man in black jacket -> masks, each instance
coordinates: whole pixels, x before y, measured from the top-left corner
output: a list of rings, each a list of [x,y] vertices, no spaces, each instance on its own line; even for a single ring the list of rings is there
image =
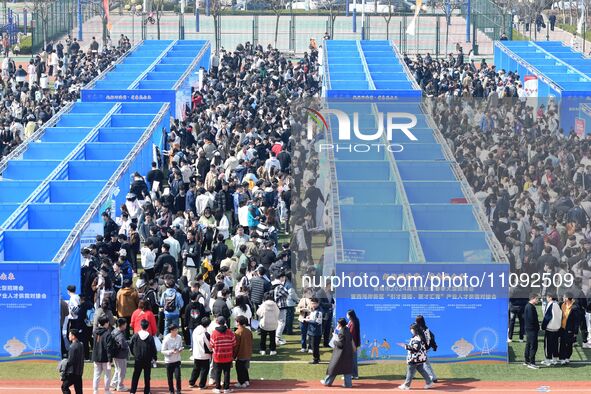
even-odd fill
[[[559,358],[560,364],[565,365],[569,363],[573,350],[573,345],[576,339],[580,323],[579,319],[581,314],[580,308],[577,304],[573,295],[571,292],[567,292],[564,296],[564,300],[560,305],[562,312],[562,321],[560,333],[559,350]]]
[[[102,213],[102,217],[104,222],[103,231],[103,235],[105,239],[110,239],[111,236],[113,232],[117,233],[119,229],[117,224],[115,222],[110,216],[108,212],[106,212],[106,211]]]
[[[148,332],[149,323],[147,320],[143,320],[139,323],[142,329],[133,335],[130,345],[130,349],[135,358],[131,389],[129,393],[136,394],[139,378],[142,372],[144,372],[144,394],[150,394],[150,385],[152,362],[157,361],[157,353],[154,339]]]
[[[84,350],[83,345],[78,341],[79,331],[73,328],[69,333],[69,339],[71,343],[68,355],[68,360],[65,369],[64,379],[61,388],[63,394],[71,394],[70,386],[74,385],[75,394],[83,394],[83,389],[82,378],[84,367]]]
[[[534,363],[538,345],[538,334],[540,327],[536,306],[539,300],[539,295],[534,293],[529,296],[529,301],[524,310],[524,319],[526,338],[525,355],[524,353],[525,361],[524,365],[532,369],[539,369],[539,367]]]
[[[212,306],[212,313],[214,317],[224,316],[223,317],[228,320],[230,318],[231,312],[227,304],[227,299],[230,294],[230,289],[223,289],[221,292],[221,297],[218,297]]]
[[[264,278],[266,271],[264,267],[259,267],[255,274],[251,280],[250,295],[250,299],[254,306],[254,310],[257,310],[259,306],[263,303],[264,294],[271,290],[271,283]]]
[[[103,316],[98,319],[98,327],[94,333],[94,346],[92,354],[92,360],[94,364],[93,389],[95,393],[99,391],[99,383],[103,371],[105,376],[104,385],[105,392],[109,392],[111,376],[110,366],[115,348],[115,343],[111,335],[109,327],[110,323],[108,317]]]

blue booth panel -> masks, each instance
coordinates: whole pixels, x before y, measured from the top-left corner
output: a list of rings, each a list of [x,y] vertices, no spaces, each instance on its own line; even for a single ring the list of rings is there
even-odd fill
[[[381,181],[390,179],[391,172],[390,171],[390,164],[385,161],[336,161],[337,178],[344,181],[351,180],[379,180]]]
[[[41,181],[18,181],[2,180],[0,183],[0,203],[18,203],[22,202],[27,199],[36,188],[40,185]]]
[[[92,203],[105,185],[105,181],[51,181],[49,184],[49,203]]]
[[[77,102],[73,107],[69,113],[74,114],[105,114],[111,110],[115,106],[111,103],[97,103]]]
[[[148,80],[144,81],[140,81],[139,84],[138,88],[140,89],[163,90],[173,89],[172,88],[176,82],[176,80]]]
[[[393,204],[383,205],[362,205],[357,204],[353,205],[344,205],[340,207],[341,227],[343,231],[359,230],[370,231],[387,231],[402,230],[405,226],[402,206]]]
[[[56,124],[57,127],[93,127],[100,122],[103,118],[105,114],[64,114]]]
[[[20,204],[16,203],[7,203],[9,204],[0,203],[0,225],[6,221],[20,206]]]
[[[489,263],[493,261],[491,251],[486,240],[484,232],[423,232],[419,231],[419,237],[426,261],[435,263],[454,262]]]
[[[4,259],[6,262],[17,261],[33,261],[37,262],[46,261],[51,261],[55,256],[67,238],[70,232],[69,230],[50,231],[46,230],[6,230],[4,233]]]
[[[340,203],[342,207],[345,204],[375,204],[390,203],[397,200],[397,190],[395,182],[381,181],[348,181],[339,181],[338,184]]]
[[[419,181],[417,182],[404,182],[404,188],[406,192],[407,198],[410,204],[440,204],[438,203],[448,204],[460,199],[465,200],[465,196],[462,191],[460,183],[455,181],[443,182],[431,182]]]
[[[96,160],[92,161],[88,160],[83,160],[79,161],[70,161],[68,164],[68,180],[94,180],[98,181],[111,179],[110,178],[121,163],[121,161],[110,161]]]
[[[69,127],[53,127],[46,129],[41,138],[41,142],[67,142],[78,143],[84,139],[89,133],[93,129],[90,127],[85,128]]]
[[[6,169],[3,174],[4,179],[23,180],[43,180],[59,165],[61,161],[26,160],[9,160]]]
[[[364,262],[408,262],[410,259],[410,242],[409,233],[405,231],[394,231],[390,232],[380,231],[369,231],[365,232],[359,231],[352,231],[350,232],[345,230],[342,234],[344,252],[345,256],[355,256],[351,259]]]
[[[81,218],[88,208],[88,204],[31,204],[27,207],[28,215],[28,229],[34,230],[49,229],[53,229],[66,230],[74,228],[76,224]]]
[[[77,145],[76,143],[54,143],[34,142],[29,144],[23,155],[23,159],[28,160],[63,160],[72,152]]]
[[[403,181],[419,181],[423,180],[442,181],[451,181],[456,180],[456,178],[452,171],[448,162],[399,162],[397,164],[401,177]]]
[[[116,114],[111,117],[110,122],[110,127],[148,127],[155,117],[155,115],[128,115]]]
[[[129,143],[87,143],[85,146],[85,160],[123,160],[130,152],[134,145],[135,144]]]
[[[123,114],[157,114],[160,110],[164,103],[150,102],[146,103],[145,102],[141,103],[122,103],[120,109],[118,113]]]
[[[354,149],[349,145],[343,145],[337,144],[334,148],[334,156],[336,160],[353,161],[367,161],[371,160],[376,161],[385,160],[386,156],[385,149],[380,150],[374,149],[366,149],[363,147],[358,147]]]
[[[138,141],[141,136],[145,131],[145,128],[133,128],[100,128],[98,135],[98,142],[104,143],[121,142],[125,142],[134,143]]]
[[[435,161],[446,160],[442,151],[441,145],[435,143],[433,144],[414,143],[414,144],[403,145],[404,149],[399,152],[395,152],[394,155],[395,160],[399,161],[418,160],[433,160]]]
[[[473,212],[473,206],[466,204],[442,204],[440,205],[415,205],[411,206],[412,213],[417,230],[454,230],[475,231],[480,229]]]

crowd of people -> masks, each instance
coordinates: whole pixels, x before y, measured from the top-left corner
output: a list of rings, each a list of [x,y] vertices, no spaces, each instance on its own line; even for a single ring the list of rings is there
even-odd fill
[[[125,391],[127,357],[135,356],[131,392],[137,392],[139,376],[144,372],[144,394],[150,391],[150,372],[159,352],[164,356],[170,393],[181,391],[180,361],[183,349],[190,349],[194,367],[188,383],[192,387],[214,386],[214,392],[230,392],[230,370],[235,361],[238,388],[250,386],[248,367],[253,351],[253,335],[260,335],[260,355],[274,356],[299,323],[302,353],[311,353],[313,365],[320,362],[320,345],[336,347],[323,385],[332,385],[337,374],[344,374],[347,388],[357,376],[357,349],[360,345],[360,322],[352,310],[333,327],[334,300],[330,286],[296,290],[301,274],[318,275],[319,262],[312,254],[312,236],[322,231],[322,219],[316,210],[326,199],[316,185],[319,161],[314,149],[307,149],[290,106],[294,99],[317,97],[321,88],[317,50],[313,50],[296,63],[275,49],[247,43],[214,56],[203,87],[194,91],[185,119],[173,121],[163,156],[147,174],[135,174],[125,203],[115,212],[104,211],[104,232],[83,252],[82,289],[69,288],[70,300],[64,302],[64,353],[70,352],[64,367],[63,393],[78,385],[84,359],[94,360],[94,391],[98,392],[100,377],[105,373],[105,390]],[[591,314],[588,305],[591,247],[591,159],[587,140],[561,128],[556,102],[536,103],[527,98],[518,74],[510,70],[499,70],[469,53],[466,60],[461,46],[455,55],[436,60],[429,55],[403,58],[426,95],[433,118],[451,148],[510,263],[512,273],[573,275],[573,286],[543,286],[540,294],[511,294],[509,309],[510,327],[507,340],[513,341],[515,322],[519,321],[519,340],[526,341],[525,365],[535,369],[538,331],[545,330],[545,365],[568,364],[579,332],[584,347],[591,347],[588,332]],[[407,380],[398,388],[408,390],[416,372],[422,373],[428,389],[438,379],[428,361],[427,350],[438,346],[421,316],[411,327],[412,340],[399,344],[407,350]],[[541,325],[535,306],[540,298],[544,301]],[[110,362],[114,362],[115,374],[110,378]]]
[[[8,154],[67,104],[74,102],[79,98],[81,88],[93,79],[129,50],[131,46],[128,37],[122,36],[116,46],[108,46],[99,51],[99,45],[94,36],[89,45],[87,51],[83,50],[76,38],[68,37],[65,41],[50,42],[42,52],[32,57],[27,65],[17,64],[8,52],[0,63],[0,80],[0,158]]]
[[[495,235],[504,249],[513,273],[552,278],[558,275],[571,281],[545,281],[535,294],[525,294],[523,289],[513,288],[510,293],[508,342],[513,340],[515,322],[519,320],[519,341],[527,340],[526,363],[530,368],[536,368],[535,359],[538,329],[545,330],[545,365],[568,364],[579,332],[583,348],[591,348],[589,333],[590,320],[591,236],[591,181],[591,163],[588,139],[561,127],[557,101],[527,98],[518,74],[510,70],[500,70],[485,63],[465,62],[461,50],[444,60],[434,60],[428,55],[412,60],[406,56],[406,62],[424,91],[434,119],[446,139],[485,213]],[[541,298],[544,314],[542,327],[529,304],[535,305]]]
[[[353,310],[334,334],[333,325],[334,299],[330,287],[309,287],[300,292],[295,287],[303,273],[316,275],[318,265],[312,254],[312,236],[318,227],[317,208],[325,198],[315,184],[319,163],[314,151],[306,151],[290,115],[290,104],[296,99],[317,96],[321,89],[316,49],[295,62],[273,48],[247,43],[231,51],[222,50],[212,57],[211,67],[200,89],[195,90],[185,119],[173,121],[161,162],[155,162],[147,174],[135,173],[125,203],[115,212],[103,211],[104,230],[95,243],[82,250],[82,288],[69,287],[70,299],[63,302],[63,332],[69,332],[62,350],[79,363],[89,359],[94,362],[94,392],[98,392],[101,375],[105,374],[105,390],[125,391],[126,362],[130,353],[135,358],[130,392],[136,393],[140,374],[144,372],[144,394],[150,391],[150,372],[159,352],[164,355],[170,393],[181,392],[180,360],[183,350],[189,348],[194,367],[188,383],[190,387],[213,387],[214,392],[230,392],[230,370],[234,361],[239,389],[250,385],[248,366],[253,353],[252,334],[260,336],[259,354],[273,357],[286,342],[285,335],[294,334],[295,324],[301,329],[300,352],[312,354],[310,364],[320,363],[320,348],[346,339],[360,345],[359,322]],[[80,366],[72,369],[70,360],[64,367],[63,392],[68,394],[72,385],[78,390]],[[347,385],[359,375],[353,369],[354,358],[349,351],[347,368],[330,369],[325,384],[331,385],[335,374],[347,372]],[[111,360],[115,368],[112,380],[110,374]]]

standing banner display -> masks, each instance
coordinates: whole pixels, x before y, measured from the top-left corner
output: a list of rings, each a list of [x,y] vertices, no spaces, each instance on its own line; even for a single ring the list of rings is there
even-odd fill
[[[60,327],[59,265],[54,263],[36,263],[21,262],[17,263],[0,263],[0,315],[4,323],[0,335],[0,362],[30,360],[59,360],[61,356]]]
[[[509,269],[507,264],[488,264],[484,275],[482,264],[364,264],[338,264],[336,278],[355,278],[349,286],[336,288],[336,317],[344,317],[349,309],[354,309],[362,324],[362,336],[359,357],[361,361],[405,360],[407,351],[395,344],[401,342],[406,343],[410,337],[409,326],[414,322],[417,315],[423,315],[429,328],[435,334],[438,347],[436,352],[431,351],[428,358],[433,362],[492,362],[505,363],[508,359],[508,349],[506,341],[508,325],[507,319],[498,319],[507,314]],[[359,285],[362,278],[367,278],[368,286]],[[370,283],[372,279],[380,282],[376,288]],[[431,282],[426,280],[429,275],[437,277]],[[389,322],[386,330],[383,322]]]

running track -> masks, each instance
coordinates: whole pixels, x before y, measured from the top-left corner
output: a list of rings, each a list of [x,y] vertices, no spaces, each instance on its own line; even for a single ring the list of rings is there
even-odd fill
[[[413,384],[412,391],[440,393],[476,393],[480,394],[519,393],[553,393],[560,394],[591,393],[591,384],[587,382],[569,382],[565,381],[557,382],[491,382],[468,380],[441,381],[430,390],[422,389],[424,383],[422,379],[416,379]],[[341,393],[349,391],[340,387],[342,380],[337,379],[334,387],[322,387],[319,382],[298,381],[294,380],[270,381],[254,381],[249,389],[236,389],[234,393],[267,393],[300,392]],[[0,381],[0,394],[8,393],[31,394],[60,393],[60,383],[57,379],[53,381]],[[354,388],[350,390],[361,393],[380,392],[403,392],[396,389],[400,381],[359,380],[354,382]],[[168,392],[165,381],[154,381],[152,389],[152,394],[163,394]],[[182,393],[212,392],[210,390],[202,391],[186,387]],[[85,381],[84,391],[88,393],[92,392],[90,381]],[[139,393],[143,392],[140,387]],[[104,393],[101,388],[100,393]]]

